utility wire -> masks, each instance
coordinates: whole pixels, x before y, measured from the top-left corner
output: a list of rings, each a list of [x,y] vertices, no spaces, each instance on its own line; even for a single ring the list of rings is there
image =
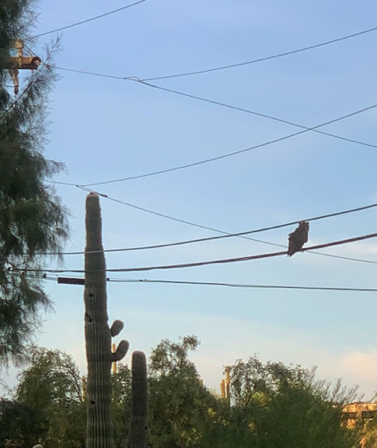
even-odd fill
[[[265,61],[286,56],[305,51],[317,48],[352,38],[368,33],[372,32],[377,30],[377,27],[366,30],[339,38],[327,41],[317,44],[278,54],[260,58],[249,61],[217,67],[208,69],[188,72],[169,75],[157,77],[149,78],[144,78],[143,81],[150,81],[189,76],[202,74],[248,65]]]
[[[221,235],[195,239],[180,241],[176,242],[152,245],[110,249],[86,252],[85,251],[65,252],[61,253],[61,255],[82,255],[86,253],[99,253],[122,252],[144,250],[157,249],[204,242],[247,235],[283,228],[297,224],[302,221],[310,222],[324,219],[343,215],[362,211],[377,207],[377,203],[369,205],[341,211],[309,218],[301,219],[282,224],[235,233],[228,233]],[[38,255],[53,255],[56,253],[48,252],[43,253],[38,253]],[[286,247],[285,245],[280,247]],[[108,196],[106,196],[107,200]]]
[[[171,220],[183,223],[191,226],[208,230],[225,235],[231,235],[233,234],[221,230],[180,219],[144,208],[110,197],[106,194],[95,191],[95,193],[104,198],[135,209],[162,217]],[[377,264],[377,262],[372,260],[368,260],[337,255],[312,251],[308,251],[309,253],[317,255],[346,260],[371,264]],[[239,238],[245,239],[277,247],[288,248],[284,245],[240,235]],[[93,190],[87,188],[79,185],[69,183],[53,182],[55,183],[74,186],[87,192],[92,192]],[[75,255],[82,254],[85,252],[66,252],[61,255]],[[118,251],[118,249],[112,250],[111,249],[104,252],[113,252]],[[38,255],[51,255],[48,253],[41,253]]]
[[[316,132],[325,135],[335,138],[373,148],[377,148],[377,145],[371,144],[357,140],[347,138],[330,133],[317,130],[319,128],[364,112],[377,107],[377,104],[370,106],[346,115],[313,127],[309,127],[276,117],[268,115],[220,102],[196,96],[182,92],[158,86],[146,82],[136,77],[121,77],[106,75],[96,74],[92,72],[86,72],[78,70],[66,69],[60,67],[56,67],[57,69],[97,76],[104,76],[109,78],[132,81],[140,83],[149,87],[201,101],[236,110],[287,124],[304,129],[305,130],[292,134],[248,148],[212,158],[175,167],[165,169],[143,174],[94,183],[84,184],[81,186],[91,186],[122,182],[147,177],[149,177],[187,168],[211,162],[263,147],[301,134],[310,131]],[[78,185],[71,183],[59,182],[59,184],[66,185]]]
[[[377,30],[377,26],[373,28],[369,29],[353,34],[336,39],[313,45],[308,47],[305,47],[287,52],[261,58],[245,62],[229,65],[209,69],[176,74],[159,77],[143,78],[140,79],[135,77],[134,78],[142,82],[159,80],[177,77],[187,76],[201,74],[235,67],[247,65],[264,61],[271,59],[277,58],[312,49],[327,45],[344,40],[359,36]],[[124,80],[133,78],[134,77],[125,77],[112,75],[102,74],[94,72],[71,69],[69,68],[55,67],[60,70],[89,75],[93,76]]]
[[[305,126],[289,121],[272,116],[252,111],[248,109],[242,108],[213,100],[189,94],[179,91],[159,86],[140,80],[134,78],[130,78],[130,80],[146,85],[153,88],[197,100],[224,107],[269,119],[287,124],[322,134],[343,140],[375,148],[377,147],[377,145],[361,142],[356,140],[350,139],[333,134],[321,131],[315,130],[317,129]],[[376,107],[377,105],[373,105],[365,109],[366,110]]]
[[[123,178],[100,182],[86,184],[82,186],[88,186],[101,185],[120,182],[157,175],[169,172],[187,168],[218,160],[269,145],[304,133],[310,131],[316,132],[325,135],[335,138],[373,148],[377,148],[377,145],[375,145],[356,140],[351,139],[318,130],[319,127],[322,127],[367,111],[377,107],[377,104],[372,105],[354,112],[313,127],[309,127],[275,117],[219,102],[170,89],[165,88],[148,83],[139,80],[138,82],[147,86],[193,99],[232,109],[280,122],[304,129],[305,130],[292,134],[245,149],[220,156],[180,166],[157,171],[140,175]]]
[[[283,289],[306,290],[335,291],[343,291],[366,292],[377,292],[377,288],[359,288],[337,287],[304,286],[278,285],[243,284],[235,283],[213,282],[188,281],[168,280],[146,280],[148,279],[136,280],[108,279],[109,282],[115,282],[120,283],[124,282],[131,283],[157,283],[170,284],[189,285],[212,286],[218,286],[238,288],[272,289]]]
[[[144,2],[146,0],[141,0],[134,3],[125,6],[94,17],[78,22],[59,28],[52,30],[33,36],[33,38],[37,38],[43,36],[57,32],[87,23],[104,17],[110,15],[114,14],[126,9],[137,5]]]
[[[157,175],[169,172],[188,168],[206,163],[211,162],[252,150],[285,140],[292,137],[311,131],[315,132],[335,138],[373,148],[377,148],[377,145],[375,145],[339,136],[335,134],[328,133],[317,130],[319,128],[356,115],[377,107],[377,104],[372,105],[354,112],[313,127],[308,127],[271,116],[219,102],[173,90],[154,85],[140,81],[139,82],[150,87],[202,101],[228,108],[259,116],[301,128],[306,130],[292,134],[241,150],[204,160],[188,164],[144,174],[117,179],[100,182],[85,184],[82,186],[88,186],[101,185],[120,182]]]
[[[177,264],[130,268],[117,268],[102,270],[94,270],[89,272],[95,273],[106,272],[135,272],[157,270],[165,270],[186,268],[217,264],[225,264],[237,262],[248,261],[259,259],[270,258],[288,254],[287,250],[281,252],[269,253],[235,258],[214,260],[190,263]],[[356,237],[308,247],[300,249],[303,252],[315,249],[320,249],[364,240],[377,237],[377,233],[365,235]],[[51,273],[66,273],[70,272],[75,273],[84,273],[90,271],[71,269],[15,269],[11,272],[28,272]]]
[[[192,223],[155,212],[121,201],[117,200],[113,198],[109,198],[107,195],[101,194],[97,192],[97,193],[106,198],[137,209],[147,212],[155,214],[159,216],[181,222],[198,227],[203,228],[225,234],[228,233],[220,231],[219,230],[198,225]],[[338,256],[330,254],[324,254],[318,253],[316,254],[327,256],[348,260],[375,264],[376,262],[369,260],[363,260],[354,258]],[[370,108],[376,107],[377,106],[372,106],[364,110],[355,112],[344,117],[339,118],[326,123],[315,127],[325,126],[323,125],[354,115]],[[248,239],[262,243],[282,247],[287,247],[285,246],[268,242],[243,236],[243,238]],[[85,190],[86,191],[92,191],[90,190],[86,189],[84,185],[80,185],[64,182],[52,182],[55,183],[65,185],[72,185]],[[161,171],[163,172],[170,171],[177,169],[181,169],[183,167],[177,167],[172,169]],[[160,174],[161,172],[155,172],[148,175]],[[305,132],[313,128],[305,128]],[[146,175],[136,176],[137,177],[145,177]],[[93,184],[86,184],[89,185],[98,185],[99,183]],[[123,77],[118,79],[124,79]],[[103,183],[109,183],[108,181]],[[192,165],[199,164],[196,163]],[[284,122],[284,120],[280,120]],[[286,122],[290,124],[292,123]],[[276,120],[280,121],[279,119]]]
[[[341,287],[304,286],[280,285],[250,284],[237,283],[219,282],[188,281],[172,280],[164,280],[134,279],[106,278],[107,282],[114,283],[140,283],[169,284],[186,285],[209,286],[240,288],[265,289],[279,289],[302,290],[332,291],[363,292],[377,292],[377,288],[363,288]],[[56,281],[60,284],[68,284],[85,285],[85,279],[82,277],[70,277],[72,278],[60,277],[54,278],[45,276],[44,279]]]
[[[217,229],[201,225],[188,221],[183,220],[167,215],[137,206],[133,204],[110,197],[108,195],[95,191],[95,193],[104,198],[129,207],[145,212],[159,216],[167,219],[179,222],[195,227],[220,233],[224,235],[228,235],[230,233]],[[358,259],[349,257],[340,256],[312,251],[307,251],[313,254],[352,261],[368,263],[373,264],[377,264],[377,262],[369,260]],[[286,248],[287,246],[282,245],[265,241],[259,239],[255,239],[247,236],[239,236],[239,238],[250,240],[257,242],[274,246]],[[83,190],[88,192],[92,192],[92,190],[85,187],[77,186],[79,188]]]
[[[256,145],[233,152],[187,164],[138,175],[115,179],[106,181],[89,183],[80,185],[75,183],[52,181],[47,181],[49,182],[63,185],[79,187],[86,187],[120,182],[149,177],[175,171],[185,169],[204,164],[230,157],[253,150],[286,140],[310,131],[314,131],[321,127],[328,125],[359,114],[377,107],[377,104],[375,104],[329,121],[310,128],[295,124],[295,126],[304,127],[304,130]],[[377,147],[377,146],[353,140],[352,142],[372,147]],[[328,135],[350,141],[352,140],[330,134],[326,134]],[[280,122],[284,120],[276,119]]]
[[[147,279],[133,279],[111,278],[106,278],[106,281],[112,283],[152,283],[186,285],[211,286],[229,287],[236,288],[268,289],[280,289],[303,290],[334,291],[338,291],[343,292],[347,291],[352,292],[377,292],[377,288],[364,288],[342,287],[305,286],[279,285],[253,284],[234,283],[224,282],[214,282],[192,281],[170,280],[155,279],[151,280]],[[85,278],[76,276],[72,277],[62,277],[58,276],[54,277],[45,274],[41,277],[32,273],[27,273],[28,276],[32,276],[34,278],[38,278],[51,281],[57,281],[58,284],[85,285]]]
[[[91,76],[101,77],[113,79],[124,80],[130,79],[129,78],[121,76],[112,75],[104,74],[93,72],[67,68],[56,66],[55,68],[62,71],[66,71],[79,74],[83,74]]]
[[[163,90],[200,100],[216,104],[250,113],[264,117],[273,119],[274,120],[301,127],[307,130],[313,130],[316,128],[309,128],[293,123],[273,117],[239,108],[214,101],[192,96],[184,93],[162,88],[145,82],[144,81],[156,79],[163,79],[161,78],[148,78],[150,79],[138,80],[137,81],[152,87]],[[36,37],[51,33],[65,29],[85,23],[114,13],[138,4],[143,2],[146,0],[142,0],[138,2],[110,12],[87,20],[70,25],[66,27],[54,30],[35,36]],[[334,42],[352,37],[372,31],[376,30],[377,28],[372,29],[368,30],[356,34],[324,43],[291,52],[262,59],[263,60],[286,55],[305,50],[328,44]],[[371,145],[366,143],[360,142],[355,141],[336,136],[331,134],[324,133],[322,134],[328,135],[361,144],[369,146],[376,147],[375,145]],[[203,72],[218,70],[233,67],[231,66],[228,66],[202,71]],[[201,72],[195,72],[191,73],[181,74],[169,76],[167,77],[185,76],[191,74],[196,74]],[[100,75],[96,74],[96,75],[119,79],[126,79],[107,75]],[[249,63],[258,62],[258,60],[245,63],[233,65],[233,66],[249,64]],[[60,182],[54,182],[62,184],[71,185],[73,184]],[[172,245],[186,244],[181,242]],[[132,248],[127,249],[128,250],[136,250]],[[215,237],[212,239],[219,238],[220,237]],[[348,258],[346,257],[338,257],[341,258]],[[231,235],[224,235],[227,236],[233,236]],[[89,185],[94,185],[92,184],[86,184]],[[269,244],[274,244],[272,243],[266,243]],[[146,211],[145,209],[142,210]]]

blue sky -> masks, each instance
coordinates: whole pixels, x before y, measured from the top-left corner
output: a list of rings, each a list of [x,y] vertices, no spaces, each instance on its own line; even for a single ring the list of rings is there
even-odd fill
[[[202,344],[193,356],[206,385],[217,389],[225,366],[258,353],[261,359],[318,367],[318,379],[343,378],[346,385],[360,384],[360,390],[368,399],[376,389],[377,359],[375,293],[237,289],[221,287],[134,283],[113,283],[108,285],[109,319],[122,319],[126,326],[121,336],[129,340],[132,348],[148,352],[162,340],[196,333]],[[185,2],[147,0],[137,6],[61,32],[61,51],[55,60],[58,67],[124,77],[152,78],[250,61],[331,40],[375,27],[376,2],[304,1],[197,1]],[[61,77],[51,97],[50,134],[45,156],[65,163],[67,170],[53,180],[76,184],[87,184],[138,175],[183,165],[252,147],[301,130],[296,127],[156,89],[133,81],[90,76],[60,70]],[[226,232],[239,232],[376,203],[376,149],[311,132],[214,162],[155,176],[91,187],[101,193],[136,206]],[[297,54],[239,67],[197,75],[150,81],[156,85],[312,127],[370,106],[376,103],[376,31]],[[160,272],[119,274],[119,278],[314,286],[377,287],[375,265],[303,253],[288,257]],[[167,219],[101,198],[105,249],[138,246],[212,236],[216,233]],[[55,312],[45,316],[37,344],[69,352],[85,373],[83,322],[83,288],[46,281],[46,288],[55,304]],[[239,238],[228,239],[164,249],[107,254],[108,268],[117,268],[170,264],[236,257],[276,251],[275,247]],[[83,2],[57,0],[40,2],[37,34],[74,23],[128,4],[119,0]],[[376,210],[312,222],[308,244],[318,244],[375,232]],[[65,250],[84,250],[84,209],[86,192],[72,186],[56,185],[56,190],[71,213],[72,236]],[[375,109],[370,110],[322,128],[325,132],[376,145]],[[377,249],[373,239],[321,251],[325,253],[377,261]],[[273,243],[285,244],[293,226],[253,236]],[[83,256],[65,256],[64,268],[83,269]],[[54,34],[41,37],[32,50],[43,57],[43,45],[54,39]],[[6,377],[12,382],[13,370]]]

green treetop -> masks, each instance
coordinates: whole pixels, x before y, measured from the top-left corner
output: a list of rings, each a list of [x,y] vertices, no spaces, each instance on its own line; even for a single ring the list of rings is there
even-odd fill
[[[31,15],[28,0],[1,0],[0,5],[0,217],[0,364],[11,360],[20,362],[25,354],[25,346],[29,341],[37,323],[39,308],[49,306],[49,300],[42,287],[41,274],[29,272],[42,268],[43,256],[37,255],[45,252],[58,254],[67,236],[68,228],[65,211],[53,188],[43,183],[61,169],[61,165],[44,157],[42,151],[46,134],[46,105],[47,97],[55,81],[55,76],[52,69],[44,65],[27,77],[26,83],[21,83],[20,92],[16,98],[9,87],[12,83],[7,67],[7,62],[13,53],[13,43],[15,39],[26,37]],[[50,60],[47,54],[45,61]]]

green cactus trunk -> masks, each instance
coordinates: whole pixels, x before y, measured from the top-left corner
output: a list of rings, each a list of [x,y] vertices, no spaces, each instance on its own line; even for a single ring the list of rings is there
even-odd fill
[[[146,448],[147,442],[148,427],[147,426],[148,398],[147,370],[146,365],[146,358],[144,353],[139,351],[134,351],[132,358],[132,414],[130,428],[130,432],[126,444],[126,448]]]
[[[85,261],[85,291],[84,295],[85,305],[85,328],[86,350],[88,367],[87,390],[87,421],[86,448],[114,448],[113,429],[110,410],[112,389],[111,382],[111,364],[112,360],[111,345],[111,336],[108,324],[106,284],[106,267],[101,234],[102,229],[99,199],[98,194],[90,193],[86,200],[86,238]]]
[[[111,337],[117,336],[123,328],[123,321],[115,320],[110,329],[108,325],[106,282],[106,267],[102,239],[101,213],[98,194],[90,193],[86,200],[86,237],[85,260],[85,290],[84,294],[85,306],[85,328],[86,350],[88,367],[87,390],[87,419],[86,448],[114,448],[113,429],[110,410],[112,394],[111,377],[111,363],[121,360],[127,353],[129,346],[128,340],[121,340],[115,352],[111,353]],[[132,417],[129,437],[126,444],[127,448],[146,448],[147,438],[147,420],[148,394],[146,360],[144,352],[134,352],[132,362]]]

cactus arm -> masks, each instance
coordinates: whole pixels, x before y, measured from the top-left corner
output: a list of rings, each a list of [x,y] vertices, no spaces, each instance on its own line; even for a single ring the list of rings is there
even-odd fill
[[[124,340],[121,340],[115,352],[113,353],[112,354],[112,362],[116,362],[119,361],[124,358],[124,357],[127,353],[129,346],[129,345],[128,341]]]
[[[111,338],[116,336],[121,332],[124,327],[124,326],[123,322],[119,320],[115,320],[112,325],[110,329]]]

